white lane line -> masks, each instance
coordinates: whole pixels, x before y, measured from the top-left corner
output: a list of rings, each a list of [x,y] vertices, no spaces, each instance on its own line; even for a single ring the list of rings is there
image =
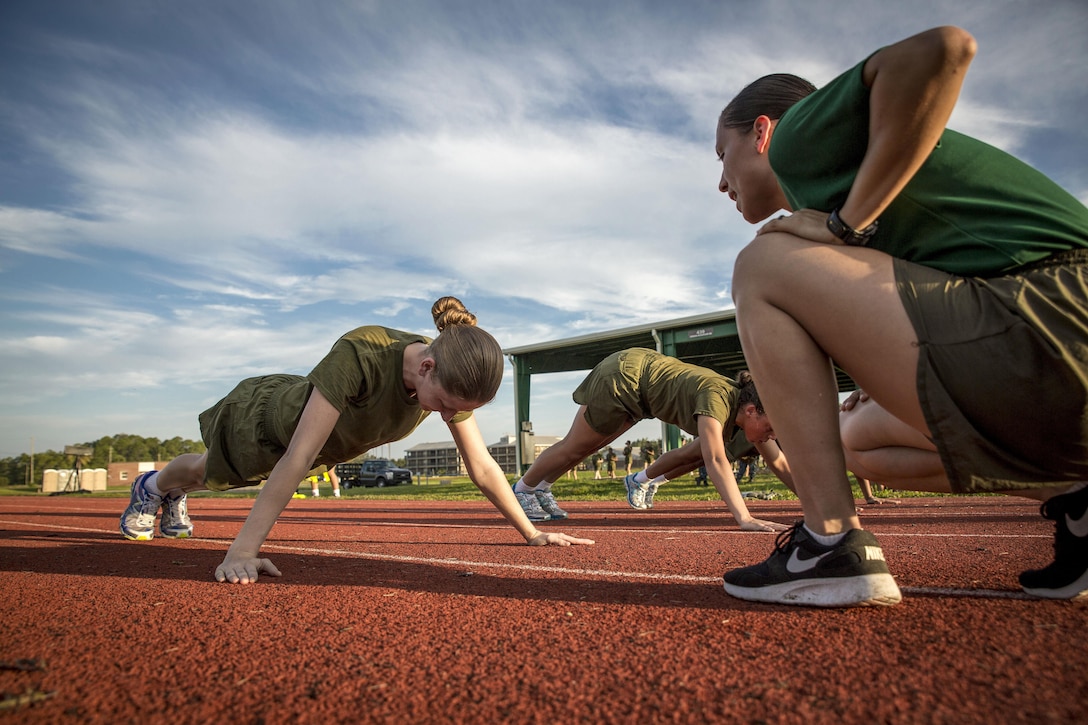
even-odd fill
[[[504,569],[536,573],[559,574],[619,579],[639,579],[655,581],[709,584],[721,586],[721,577],[712,577],[691,575],[617,571],[475,561],[449,557],[423,557],[365,552],[347,552],[339,550],[308,547],[297,547],[275,544],[267,544],[262,548],[294,553],[319,554],[371,560],[440,565],[452,565],[469,570],[474,568],[487,569]],[[920,596],[936,596],[958,598],[1032,600],[1037,599],[1023,592],[1007,590],[962,589],[937,587],[902,587],[901,591],[906,594]]]
[[[768,536],[771,532],[749,532],[737,530],[673,528],[575,528],[570,529],[574,535],[619,533],[664,534],[672,535],[681,534],[695,535]],[[939,533],[912,532],[908,533],[873,531],[880,538],[896,537],[901,538],[978,538],[997,539],[1052,538],[1054,534],[1030,534],[957,533],[953,532]],[[368,527],[509,530],[509,524],[461,524],[410,522],[355,522],[359,526]],[[117,533],[117,528],[103,529],[67,526],[39,521],[22,521],[0,520],[0,525],[14,525],[44,529],[48,528],[73,531]],[[277,522],[287,524],[330,525],[327,519],[292,518],[284,518]]]
[[[601,570],[477,561],[461,559],[454,557],[423,557],[365,552],[352,552],[340,550],[266,543],[262,549],[296,553],[331,555],[341,557],[395,562],[452,565],[465,568],[506,569],[531,572],[620,579],[636,579],[720,585],[721,577]],[[1031,600],[1037,599],[1022,592],[1007,590],[987,590],[932,587],[901,587],[903,594],[964,598]],[[96,528],[68,526],[57,524],[36,524],[35,529],[49,529],[95,533],[116,533],[115,531]],[[24,522],[0,520],[0,525],[31,525]],[[706,532],[711,533],[750,533],[746,532]],[[456,526],[451,528],[476,528]],[[194,537],[193,541],[201,540]]]

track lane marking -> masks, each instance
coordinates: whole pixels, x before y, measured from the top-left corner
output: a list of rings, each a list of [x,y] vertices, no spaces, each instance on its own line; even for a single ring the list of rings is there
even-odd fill
[[[652,581],[691,583],[721,585],[721,577],[620,571],[478,561],[449,557],[424,557],[366,552],[353,552],[336,549],[291,546],[286,544],[266,543],[261,549],[293,553],[329,555],[348,558],[465,567],[487,569],[503,569],[545,574],[558,574],[595,577],[607,579],[638,579]],[[960,598],[1024,600],[1044,601],[1021,592],[1009,590],[987,590],[934,587],[901,587],[902,592],[909,595]],[[112,530],[51,524],[42,525],[35,522],[37,528],[53,529],[91,533],[117,533]],[[0,520],[0,524],[31,526],[29,523]],[[752,532],[712,532],[746,534]],[[197,536],[188,541],[202,541]],[[459,526],[454,528],[480,528]],[[203,541],[217,541],[210,538]]]

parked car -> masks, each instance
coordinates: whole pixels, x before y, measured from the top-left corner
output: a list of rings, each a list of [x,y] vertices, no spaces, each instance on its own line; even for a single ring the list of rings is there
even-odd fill
[[[349,488],[361,486],[366,487],[381,487],[412,483],[413,474],[410,470],[395,466],[391,461],[384,459],[368,459],[357,463],[342,463],[337,466],[337,472],[343,486]]]

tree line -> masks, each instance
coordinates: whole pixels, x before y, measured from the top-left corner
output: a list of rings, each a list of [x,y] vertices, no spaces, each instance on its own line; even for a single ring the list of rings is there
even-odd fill
[[[177,437],[165,440],[128,434],[101,437],[97,441],[74,444],[79,447],[93,449],[93,455],[81,458],[80,464],[84,469],[105,468],[112,462],[168,461],[184,453],[202,453],[207,449],[202,441],[194,441]],[[69,469],[74,467],[74,458],[61,451],[47,450],[33,453],[33,462],[30,453],[23,453],[18,456],[0,459],[0,486],[30,485],[35,487],[40,485],[42,472],[47,469]],[[34,480],[30,480],[32,466]]]

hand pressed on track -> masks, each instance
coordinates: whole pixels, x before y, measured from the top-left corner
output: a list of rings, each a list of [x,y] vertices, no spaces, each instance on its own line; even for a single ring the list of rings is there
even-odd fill
[[[741,529],[747,531],[762,531],[773,532],[785,530],[789,528],[789,526],[775,522],[761,520],[753,518],[746,521],[738,522]]]
[[[527,541],[530,546],[543,546],[552,545],[559,546],[582,545],[591,545],[595,543],[595,540],[574,537],[561,533],[551,533],[539,532]]]
[[[257,582],[259,573],[263,572],[269,575],[278,577],[282,574],[272,563],[269,559],[255,557],[233,558],[228,556],[217,568],[215,572],[216,581],[246,584]]]

